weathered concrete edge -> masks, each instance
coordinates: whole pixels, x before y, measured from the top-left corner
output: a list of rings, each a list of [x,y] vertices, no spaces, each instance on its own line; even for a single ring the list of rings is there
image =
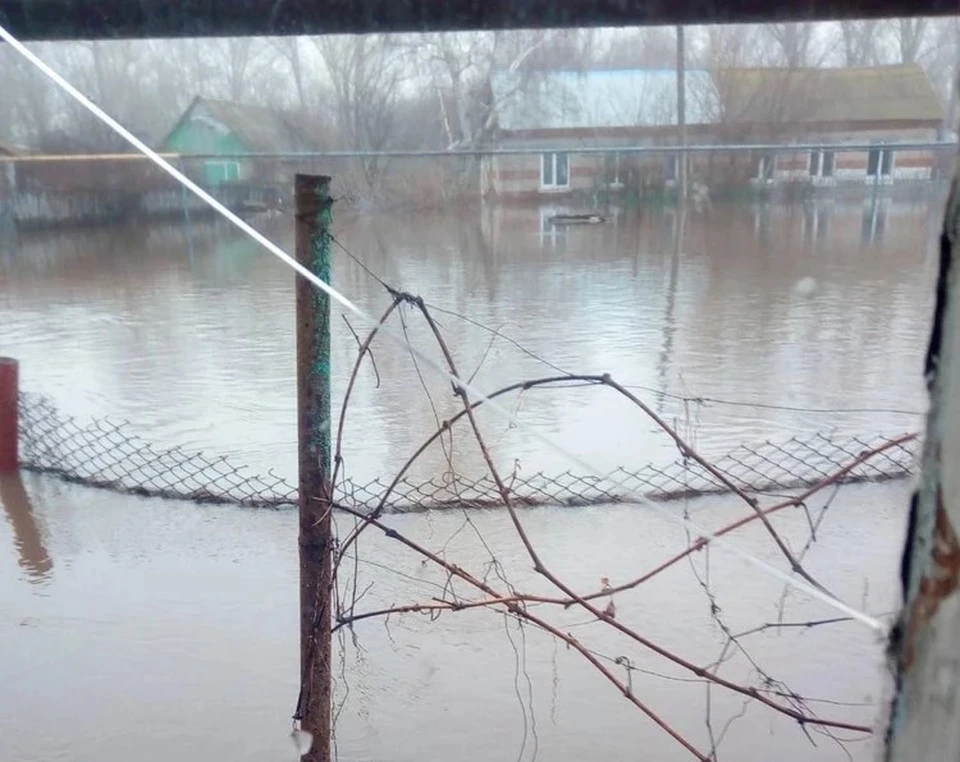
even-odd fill
[[[940,257],[935,310],[925,368],[930,400],[925,441],[921,457],[921,477],[911,503],[907,535],[901,565],[904,605],[900,619],[891,634],[889,651],[895,675],[895,689],[886,739],[886,762],[941,762],[960,759],[960,597],[957,592],[960,581],[960,548],[955,527],[960,526],[960,479],[956,467],[960,461],[960,301],[955,264],[960,224],[960,190],[955,176],[947,204],[940,242]]]

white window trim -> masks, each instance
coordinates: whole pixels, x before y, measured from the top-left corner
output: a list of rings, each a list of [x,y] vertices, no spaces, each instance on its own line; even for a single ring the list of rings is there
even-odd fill
[[[827,177],[823,173],[824,156],[829,150],[819,149],[809,151],[808,156],[807,174],[812,184],[822,186],[836,185],[837,159],[837,153],[836,149],[829,149],[833,154],[833,173]],[[815,174],[810,172],[814,157],[816,157],[817,165]]]
[[[895,146],[883,145],[870,150],[876,150],[880,153],[877,166],[877,174],[873,175],[869,174],[869,150],[868,153],[868,168],[865,176],[867,184],[874,185],[888,185],[893,183],[896,170],[897,152]],[[890,172],[886,175],[882,175],[882,167],[884,155],[888,153],[891,155],[890,166]]]
[[[668,154],[664,161],[664,171],[671,170],[673,176],[666,178],[665,183],[666,187],[671,188],[677,187],[680,171],[680,158],[679,154]]]
[[[215,159],[207,161],[207,167],[216,166],[220,168],[224,182],[239,182],[241,178],[241,169],[239,161],[226,159]],[[228,169],[234,166],[236,170],[234,179],[229,178],[230,173]]]
[[[570,168],[569,153],[564,151],[553,151],[544,153],[540,155],[540,191],[561,191],[569,189],[571,176]],[[557,157],[561,154],[566,155],[567,171],[567,180],[566,184],[562,185],[556,183],[558,162]],[[549,185],[545,183],[544,170],[545,160],[547,156],[551,157],[553,166],[553,183]]]
[[[755,177],[751,179],[752,183],[760,185],[772,185],[776,178],[777,166],[777,154],[773,153],[768,155],[764,155],[759,158],[757,166],[757,173]],[[769,179],[764,177],[764,164],[767,158],[771,158],[772,166]]]
[[[622,189],[624,185],[620,178],[620,152],[614,152],[614,178],[606,183],[606,188],[615,190]],[[569,180],[569,159],[568,157],[568,182]]]

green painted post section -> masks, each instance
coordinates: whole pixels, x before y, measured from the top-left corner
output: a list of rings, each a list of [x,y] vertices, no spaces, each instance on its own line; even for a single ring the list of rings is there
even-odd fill
[[[330,762],[331,738],[331,612],[332,578],[331,463],[330,298],[301,276],[296,283],[299,488],[299,534],[301,634],[301,689],[295,716],[303,730],[313,734],[312,749],[302,758],[308,762]],[[295,179],[296,225],[296,255],[298,261],[329,284],[331,275],[330,261],[332,210],[329,177],[298,174]]]

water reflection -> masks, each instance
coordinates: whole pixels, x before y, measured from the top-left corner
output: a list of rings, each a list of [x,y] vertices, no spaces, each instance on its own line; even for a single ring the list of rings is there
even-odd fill
[[[830,224],[834,205],[833,201],[811,201],[804,205],[803,230],[803,239],[808,246],[821,245],[828,240]]]
[[[666,307],[663,326],[663,347],[660,360],[659,387],[659,412],[663,412],[666,399],[668,372],[673,344],[673,338],[676,330],[675,309],[680,263],[683,248],[686,217],[686,203],[681,203],[677,210],[671,210],[671,214],[663,216],[669,221],[673,222],[669,279],[667,287]]]
[[[886,222],[871,222],[871,231],[883,231],[866,252],[862,244],[864,202],[730,204],[686,210],[681,240],[674,208],[604,209],[604,224],[555,227],[546,220],[563,207],[491,205],[445,215],[337,216],[334,232],[352,254],[387,281],[475,322],[444,314],[441,323],[459,364],[485,390],[553,371],[536,357],[573,372],[608,372],[658,399],[666,416],[683,418],[689,407],[665,394],[816,408],[892,408],[922,410],[925,401],[919,370],[928,325],[934,266],[930,244],[942,202],[934,198],[922,203],[883,202],[875,210]],[[191,223],[118,227],[25,236],[0,273],[0,317],[10,328],[4,351],[20,358],[26,390],[50,393],[69,412],[129,419],[147,439],[232,455],[260,471],[271,467],[291,479],[295,472],[295,419],[293,277],[285,267],[222,224],[196,219]],[[383,383],[365,366],[348,417],[348,467],[356,478],[373,478],[395,469],[431,432],[435,422],[458,408],[446,382],[427,373],[422,382],[407,353],[388,343],[374,348]],[[674,457],[672,447],[604,395],[577,391],[523,395],[520,418],[606,470]],[[715,405],[699,406],[699,443],[716,454],[748,441],[833,427],[851,433],[899,432],[919,425],[919,418],[877,413],[823,414]],[[567,467],[526,433],[485,412],[497,458],[535,470],[562,471]],[[389,299],[382,286],[342,251],[334,249],[334,283],[372,314],[380,314]],[[356,348],[354,337],[338,317],[333,324],[334,395],[340,398]],[[258,222],[266,234],[292,251],[292,219]],[[407,315],[411,340],[433,353],[431,336],[415,315]],[[418,467],[431,476],[446,468],[443,453],[429,451]],[[480,456],[465,444],[457,463],[464,471],[483,471]],[[501,330],[533,352],[496,340],[477,323]],[[816,293],[801,299],[793,286],[806,277],[816,281]]]
[[[29,486],[61,571],[41,590],[0,574],[5,624],[0,660],[0,757],[11,762],[228,759],[244,762],[291,759],[289,718],[298,687],[296,514],[144,500],[37,480]],[[347,702],[336,726],[341,760],[514,760],[535,717],[542,759],[571,762],[587,759],[633,759],[641,748],[649,759],[680,762],[690,757],[579,658],[532,627],[507,637],[502,617],[482,610],[432,618],[416,615],[362,621],[337,652],[336,698]],[[842,623],[824,627],[757,632],[744,645],[762,668],[795,691],[842,705],[815,703],[819,716],[869,723],[882,714],[889,683],[882,644],[871,630]],[[896,554],[902,546],[907,484],[849,486],[840,491],[806,566],[837,595],[878,614],[897,607]],[[593,589],[602,574],[617,584],[687,544],[684,532],[631,505],[525,511],[523,522],[552,569],[577,589]],[[724,642],[692,569],[683,564],[617,601],[617,618],[641,628],[645,636],[700,665],[714,661]],[[611,658],[623,654],[640,670],[633,675],[635,690],[701,748],[708,748],[703,686],[650,652],[585,623],[579,611],[541,613]],[[490,561],[478,535],[495,544],[503,575],[522,589],[534,584],[534,574],[502,511],[473,511],[474,531],[463,531],[464,515],[453,511],[427,516],[393,516],[394,527],[480,576]],[[730,727],[719,757],[740,760],[872,760],[882,744],[881,734],[848,745],[849,754],[831,744],[811,748],[795,721],[755,706]],[[439,594],[446,579],[379,532],[361,542],[358,570],[364,608],[369,610]],[[725,621],[738,632],[768,622],[783,586],[720,550],[694,562],[705,573]],[[699,521],[716,528],[742,513],[728,498],[691,501],[687,507]],[[784,621],[809,621],[832,615],[819,603],[799,594],[785,599]],[[717,689],[710,698],[717,726],[742,713],[742,697]],[[778,528],[788,542],[801,544],[810,531],[803,511],[778,517]],[[752,665],[742,658],[722,666],[722,675],[739,682],[757,682]],[[738,534],[737,544],[751,554],[770,550],[763,531]],[[516,700],[517,658],[523,658],[521,670],[527,717]]]
[[[754,232],[761,246],[765,248],[769,245],[772,226],[771,215],[771,206],[769,202],[761,202],[754,205],[753,214]]]
[[[338,216],[335,234],[364,264],[387,280],[449,311],[437,315],[461,366],[482,390],[554,371],[532,356],[452,313],[500,330],[564,370],[612,373],[656,401],[668,421],[682,423],[692,407],[697,445],[708,456],[747,441],[828,428],[862,435],[916,428],[920,417],[886,413],[815,413],[803,408],[923,408],[922,355],[929,324],[935,252],[930,246],[942,203],[886,204],[880,236],[863,246],[863,202],[818,205],[749,204],[687,209],[625,209],[605,223],[547,232],[539,207],[480,207],[454,215]],[[296,524],[293,514],[150,502],[69,487],[35,495],[32,509],[20,483],[0,483],[0,494],[17,563],[43,590],[0,575],[0,595],[18,622],[0,659],[8,699],[0,707],[3,758],[101,760],[114,753],[148,759],[278,759],[288,748],[289,709],[296,692]],[[24,389],[49,393],[70,413],[128,418],[149,441],[197,447],[292,477],[296,456],[292,274],[220,223],[193,222],[24,235],[0,266],[0,318],[7,328],[1,353],[20,357]],[[349,701],[338,730],[344,759],[514,758],[525,731],[516,707],[515,654],[499,619],[465,618],[370,620],[357,630],[362,653],[346,644]],[[543,759],[628,758],[642,747],[655,759],[681,758],[663,736],[565,652],[531,632],[526,646]],[[374,348],[380,379],[364,364],[347,421],[345,468],[355,479],[389,476],[460,403],[445,380],[418,375],[407,354],[384,342]],[[832,591],[874,613],[895,608],[896,550],[901,547],[906,484],[845,488],[810,559]],[[618,581],[688,540],[676,527],[661,526],[633,506],[531,511],[523,519],[555,568],[578,587],[591,588],[602,573]],[[605,470],[675,456],[675,450],[612,395],[575,389],[511,399],[520,419]],[[875,717],[884,683],[882,646],[867,632],[823,628],[801,634],[757,633],[765,661],[782,678],[820,687],[819,696],[851,703],[849,716]],[[622,616],[700,664],[715,659],[720,645],[701,589],[687,567],[678,568],[622,606]],[[446,580],[432,578],[396,544],[377,536],[359,558],[370,608],[431,596]],[[748,629],[783,589],[720,553],[710,558],[710,576],[725,613]],[[810,759],[795,723],[750,714],[732,727],[726,751],[732,759]],[[482,574],[489,557],[455,511],[441,515],[395,517],[399,527]],[[478,413],[497,463],[556,474],[569,466],[522,430],[481,409]],[[642,688],[672,720],[703,731],[702,690],[657,676],[664,666],[649,656]],[[390,297],[345,253],[335,249],[334,283],[377,315]],[[340,399],[357,344],[339,317],[334,322],[334,399]],[[482,456],[466,437],[456,437],[453,452],[460,472],[482,473]],[[720,498],[686,506],[717,526],[732,517],[733,504]],[[503,513],[474,514],[476,528],[488,538],[513,537]],[[501,558],[514,579],[529,582],[529,562],[518,545]],[[810,528],[799,512],[781,517],[788,541],[800,547]],[[447,468],[443,452],[430,450],[412,475],[435,477]],[[791,619],[824,617],[816,602],[789,597]],[[292,220],[257,223],[291,251]],[[429,330],[407,312],[411,340],[429,352]],[[667,394],[739,400],[742,406],[680,402]],[[746,533],[741,547],[765,554],[765,535]],[[735,717],[742,703],[717,695],[716,711]],[[849,747],[854,759],[867,760],[877,751],[870,743]],[[750,401],[795,406],[793,410],[752,409]],[[806,277],[818,286],[805,296],[794,285]],[[150,701],[129,701],[150,684]]]
[[[44,582],[49,578],[53,568],[53,563],[47,550],[30,501],[19,474],[0,475],[0,501],[13,532],[13,540],[17,551],[20,567],[24,569],[31,582]]]
[[[882,242],[887,225],[887,220],[891,199],[874,196],[864,205],[862,224],[862,242],[871,244]]]

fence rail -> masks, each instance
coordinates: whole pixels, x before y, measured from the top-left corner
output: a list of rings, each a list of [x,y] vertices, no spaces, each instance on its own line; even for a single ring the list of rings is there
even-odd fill
[[[816,151],[866,151],[882,148],[905,150],[942,150],[955,152],[960,144],[954,141],[878,140],[874,141],[819,142],[807,141],[793,143],[773,142],[743,143],[701,143],[650,145],[635,144],[615,145],[585,145],[573,143],[566,146],[549,145],[514,147],[493,146],[467,149],[413,149],[250,152],[242,153],[160,153],[162,157],[175,163],[203,160],[243,160],[266,159],[296,162],[338,158],[420,158],[506,156],[533,156],[560,151],[573,154],[653,154],[657,155],[681,153],[788,153]],[[137,153],[73,155],[50,154],[0,156],[0,164],[54,163],[64,161],[134,161],[151,162],[147,156]]]
[[[297,504],[297,489],[270,469],[261,474],[226,457],[175,447],[162,449],[138,436],[130,423],[100,419],[83,420],[61,413],[47,397],[22,393],[20,421],[21,463],[26,470],[53,475],[71,482],[132,494],[209,503],[226,503],[254,507],[277,507]],[[757,493],[800,488],[818,483],[867,453],[889,444],[887,448],[847,471],[839,481],[846,483],[883,481],[910,477],[919,448],[918,441],[878,435],[865,437],[818,434],[739,446],[714,462],[715,468],[742,491]],[[728,492],[729,488],[695,462],[679,458],[669,465],[624,465],[607,474],[579,474],[568,470],[557,473],[512,474],[508,483],[516,504],[531,506],[581,506],[632,501],[636,495],[663,501]],[[358,509],[372,510],[382,505],[387,512],[402,513],[454,507],[493,507],[502,503],[496,486],[489,476],[475,478],[452,472],[421,480],[405,478],[393,485],[381,478],[366,481],[344,478],[335,487],[336,500]]]

